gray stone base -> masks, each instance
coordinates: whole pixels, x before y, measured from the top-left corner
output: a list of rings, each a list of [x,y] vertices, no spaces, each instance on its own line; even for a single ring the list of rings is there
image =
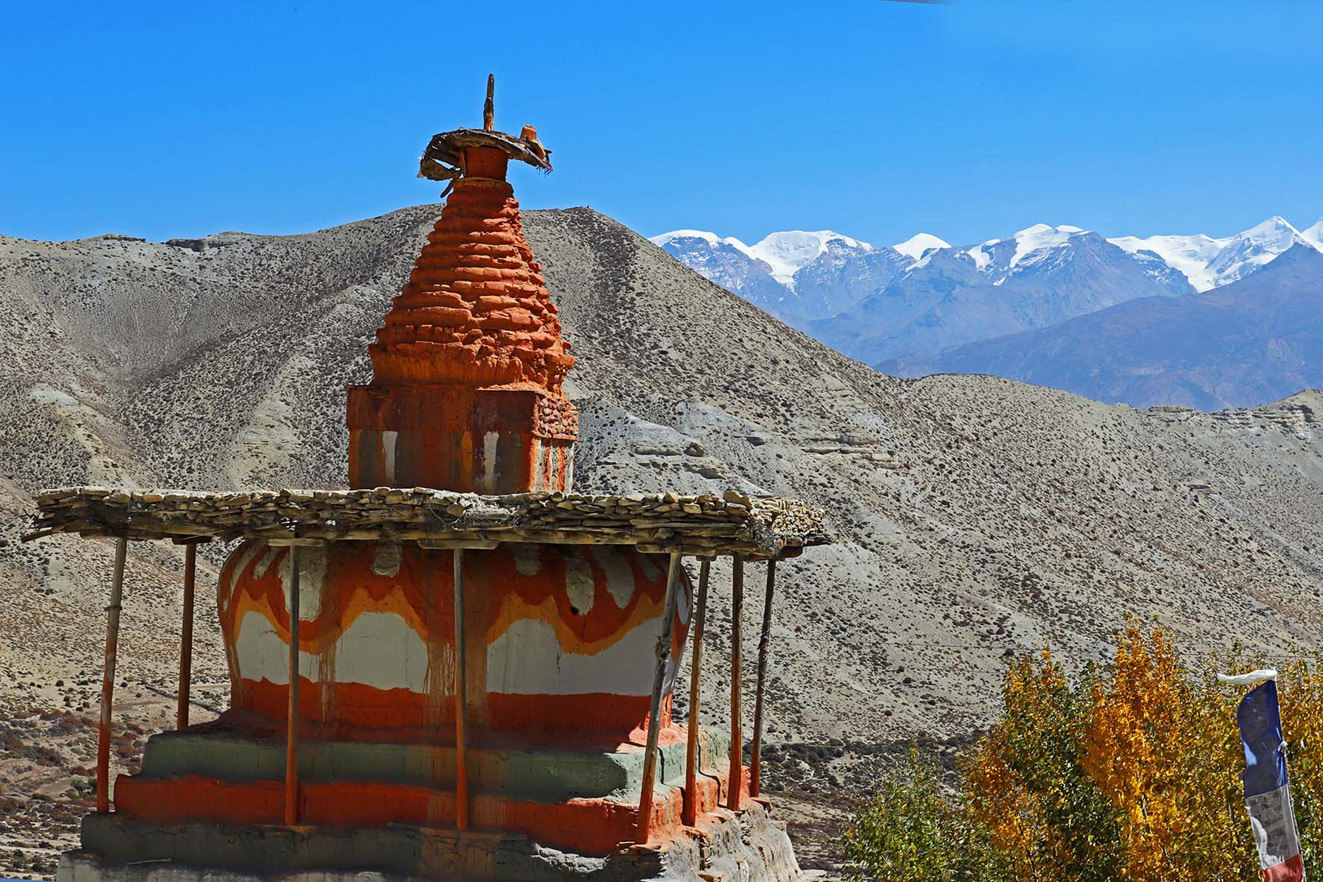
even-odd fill
[[[402,826],[352,829],[218,826],[206,824],[152,824],[109,814],[84,818],[81,850],[64,854],[58,867],[57,882],[349,882],[420,882],[429,878],[532,882],[583,880],[587,882],[631,882],[702,879],[706,882],[797,882],[800,874],[784,824],[772,820],[767,807],[756,801],[737,814],[720,809],[669,841],[644,847],[631,845],[605,857],[590,857],[542,847],[520,835]]]

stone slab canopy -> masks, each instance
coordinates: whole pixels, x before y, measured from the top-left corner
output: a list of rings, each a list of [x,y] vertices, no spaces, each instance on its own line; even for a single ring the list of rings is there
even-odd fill
[[[348,390],[351,487],[410,486],[489,494],[568,490],[572,483],[572,443],[578,436],[578,414],[561,387],[574,361],[537,261],[523,235],[519,207],[505,174],[511,157],[550,170],[550,163],[531,126],[517,139],[494,132],[463,129],[435,136],[419,166],[424,177],[449,177],[452,189],[444,209],[369,350],[374,372],[373,383]]]

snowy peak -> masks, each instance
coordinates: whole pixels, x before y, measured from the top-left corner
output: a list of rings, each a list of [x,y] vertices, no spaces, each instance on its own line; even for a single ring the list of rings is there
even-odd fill
[[[1179,236],[1121,237],[1108,240],[1131,253],[1147,251],[1157,255],[1173,268],[1185,275],[1198,292],[1202,292],[1228,284],[1256,271],[1296,244],[1304,244],[1323,251],[1323,221],[1318,222],[1303,234],[1281,216],[1274,216],[1243,232],[1223,238],[1213,238],[1206,235]]]
[[[891,246],[891,248],[902,255],[916,261],[922,259],[926,253],[934,249],[948,249],[951,245],[938,237],[927,233],[919,233],[902,242]]]
[[[772,279],[770,266],[755,255],[746,243],[734,237],[721,237],[712,232],[684,229],[652,237],[649,240],[704,277],[732,291],[739,293],[759,305],[771,311],[776,301],[790,295],[787,290]]]
[[[750,248],[738,238],[732,237],[719,237],[714,233],[707,231],[692,230],[684,229],[649,237],[649,241],[665,249],[670,245],[683,247],[701,242],[712,248],[730,247],[750,257],[756,259]]]
[[[1290,223],[1280,216],[1274,216],[1241,233],[1236,237],[1252,245],[1267,248],[1278,248],[1283,251],[1291,247],[1299,233]]]
[[[1190,236],[1172,235],[1160,235],[1143,238],[1130,236],[1113,238],[1108,241],[1132,254],[1148,252],[1157,256],[1174,269],[1183,274],[1197,291],[1202,292],[1217,286],[1216,274],[1208,266],[1228,240],[1217,240],[1205,235],[1199,234]]]
[[[1017,240],[1047,237],[1059,238],[1086,231],[1081,228],[1068,225],[1061,225],[1053,226],[1043,223],[1037,223],[1017,232],[1011,237]]]
[[[1073,238],[1089,233],[1081,228],[1067,225],[1054,226],[1038,223],[1017,232],[1011,238],[990,240],[981,244],[962,249],[955,253],[958,258],[971,261],[978,272],[991,278],[994,284],[1002,284],[1009,275],[1021,272],[1044,261],[1053,253],[1070,243]]]
[[[1027,259],[1044,251],[1057,248],[1067,243],[1072,237],[1085,231],[1077,227],[1065,225],[1055,226],[1039,223],[1018,232],[1013,236],[1016,246],[1010,261],[1010,267],[1014,267]]]
[[[1296,244],[1309,244],[1292,225],[1280,217],[1272,217],[1250,229],[1229,238],[1207,266],[1214,273],[1216,285],[1221,286],[1240,279],[1256,271]]]
[[[1323,219],[1320,219],[1311,226],[1300,232],[1301,238],[1306,242],[1317,249],[1323,252]]]
[[[864,252],[873,250],[870,244],[828,230],[818,231],[794,231],[773,232],[751,247],[751,253],[771,265],[773,278],[779,282],[793,288],[794,274],[834,246],[839,249]]]

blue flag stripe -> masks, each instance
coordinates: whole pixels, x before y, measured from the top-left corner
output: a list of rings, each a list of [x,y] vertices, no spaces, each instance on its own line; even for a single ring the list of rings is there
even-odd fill
[[[1252,689],[1241,701],[1237,710],[1237,719],[1245,755],[1246,768],[1242,776],[1245,796],[1249,797],[1269,793],[1287,785],[1286,757],[1280,717],[1276,681],[1270,680]]]

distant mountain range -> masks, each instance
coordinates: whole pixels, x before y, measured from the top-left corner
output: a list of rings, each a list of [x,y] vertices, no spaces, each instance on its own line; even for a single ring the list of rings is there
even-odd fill
[[[895,246],[880,247],[829,231],[792,231],[773,233],[751,246],[733,237],[721,238],[712,233],[692,230],[678,230],[650,240],[696,271],[788,323],[802,328],[807,321],[829,318],[848,310],[873,291],[878,291],[916,264],[928,251],[951,247],[936,236],[921,234]]]
[[[1297,244],[1304,244],[1316,249],[1323,249],[1323,220],[1300,232],[1282,218],[1275,216],[1248,230],[1230,237],[1215,239],[1205,235],[1184,236],[1120,237],[1109,240],[1130,253],[1147,251],[1157,255],[1169,265],[1185,275],[1198,292],[1202,292],[1234,282],[1254,272]]]
[[[1202,407],[1251,406],[1298,390],[1291,386],[1265,399],[1258,390],[1290,384],[1279,360],[1267,359],[1251,376],[1240,370],[1208,387],[1218,370],[1212,363],[1178,381],[1157,364],[1141,364],[1144,348],[1129,346],[1122,334],[1143,324],[1139,317],[1108,325],[1109,336],[1095,343],[1126,352],[1114,368],[1149,377],[1143,382],[1124,382],[1071,361],[1086,349],[1083,335],[1104,325],[1078,321],[1138,300],[1147,304],[1132,315],[1203,315],[1195,306],[1213,291],[1253,278],[1287,252],[1323,253],[1323,220],[1302,231],[1276,216],[1246,231],[1223,238],[1172,235],[1109,238],[1073,226],[1037,224],[1006,238],[957,248],[930,234],[920,234],[900,244],[880,247],[829,231],[773,233],[754,245],[700,231],[684,230],[653,237],[652,241],[696,271],[841,352],[889,372],[909,377],[937,371],[987,373],[1063,388],[1103,400],[1135,404],[1184,403]],[[1291,263],[1305,268],[1283,275],[1284,283],[1305,286],[1288,306],[1317,309],[1320,284],[1306,280],[1312,265],[1297,255]],[[1179,352],[1181,340],[1165,344],[1157,338],[1189,331],[1158,325],[1145,339],[1153,355]],[[1258,346],[1258,326],[1242,328],[1245,345]],[[1231,364],[1223,352],[1209,353],[1216,364]],[[1313,348],[1298,341],[1292,352],[1309,353]],[[1311,325],[1312,315],[1301,315],[1300,327]]]
[[[1323,387],[1323,253],[1307,244],[1297,244],[1255,273],[1211,292],[1185,297],[1145,297],[1031,331],[974,342],[929,358],[909,356],[880,364],[882,371],[907,377],[937,373],[981,373],[1061,388],[1106,402],[1125,402],[1135,406],[1182,405],[1209,411],[1238,406],[1242,402],[1272,402],[1304,389]]]

